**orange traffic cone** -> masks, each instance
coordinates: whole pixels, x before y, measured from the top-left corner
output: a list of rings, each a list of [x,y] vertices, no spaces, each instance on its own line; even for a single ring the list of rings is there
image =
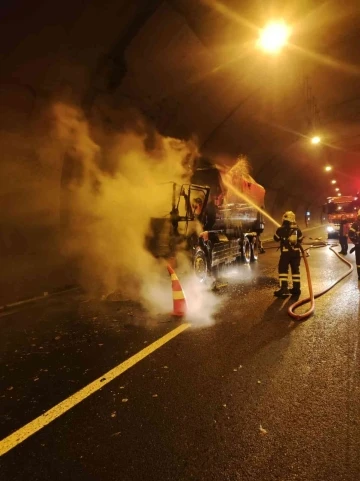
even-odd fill
[[[169,257],[167,260],[167,264],[173,269],[175,269],[177,266],[177,261],[176,257]]]
[[[186,315],[187,306],[185,296],[178,278],[175,272],[172,267],[168,263],[167,268],[169,273],[171,277],[172,285],[173,306],[173,310],[172,315],[180,317]]]

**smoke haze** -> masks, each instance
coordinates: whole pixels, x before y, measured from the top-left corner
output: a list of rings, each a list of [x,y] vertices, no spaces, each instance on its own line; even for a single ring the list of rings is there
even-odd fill
[[[91,127],[78,109],[60,104],[53,106],[54,134],[65,150],[61,197],[63,234],[63,252],[79,263],[81,283],[91,295],[103,297],[115,292],[120,299],[140,299],[152,312],[172,312],[171,283],[167,273],[165,261],[154,258],[145,247],[145,239],[149,232],[149,222],[152,217],[166,217],[171,209],[172,181],[179,184],[189,181],[193,160],[197,152],[193,144],[162,137],[151,129],[147,129],[145,121],[139,117],[136,131],[130,129],[120,132],[110,130],[97,119],[96,125]],[[215,304],[209,300],[210,293],[200,293],[200,286],[194,283],[183,258],[182,266],[187,272],[187,295],[190,312],[195,313],[207,323]]]
[[[140,301],[152,313],[171,313],[173,306],[170,281],[165,260],[156,258],[146,249],[145,240],[149,234],[150,219],[154,217],[160,219],[168,218],[172,205],[172,181],[181,184],[189,181],[198,151],[194,142],[163,137],[135,110],[111,110],[103,105],[86,116],[81,109],[64,103],[56,103],[51,105],[42,104],[30,119],[24,119],[22,126],[16,121],[16,128],[0,131],[0,143],[2,147],[2,161],[0,167],[2,182],[0,195],[2,208],[1,244],[2,266],[12,274],[6,277],[10,286],[5,296],[16,287],[21,294],[27,285],[29,294],[50,290],[52,286],[60,286],[77,282],[95,299],[103,299],[112,294],[111,298]],[[187,257],[183,255],[176,270],[185,291],[192,320],[198,319],[200,323],[210,321],[217,301],[215,296],[195,281]]]

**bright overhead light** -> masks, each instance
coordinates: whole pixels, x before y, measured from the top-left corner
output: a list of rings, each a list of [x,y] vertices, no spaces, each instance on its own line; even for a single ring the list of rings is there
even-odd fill
[[[336,194],[339,196],[341,196],[341,193]]]
[[[258,43],[261,48],[265,51],[269,53],[278,53],[286,44],[290,34],[290,29],[282,20],[277,22],[271,22],[261,31]]]
[[[337,186],[337,188],[335,188],[335,191],[339,191],[340,190]]]
[[[329,172],[330,170],[331,172],[332,168],[330,165],[326,165],[328,166],[325,166],[325,171]]]
[[[333,184],[336,184],[337,181],[335,180],[331,180],[332,185]]]
[[[311,143],[314,144],[319,144],[321,140],[322,139],[318,136],[313,136],[311,140]]]

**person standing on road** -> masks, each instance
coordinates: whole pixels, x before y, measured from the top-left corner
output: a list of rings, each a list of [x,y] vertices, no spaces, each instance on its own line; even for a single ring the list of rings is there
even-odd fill
[[[349,230],[349,236],[350,240],[354,243],[354,246],[350,251],[351,254],[355,249],[355,257],[357,268],[358,279],[360,280],[360,210],[359,208],[357,215],[357,219],[351,226]]]
[[[348,238],[350,226],[349,222],[344,214],[341,216],[340,227],[339,236],[339,240],[341,247],[341,251],[339,251],[340,254],[347,255],[348,247]]]
[[[300,264],[301,256],[300,245],[303,239],[303,235],[295,220],[295,214],[291,211],[284,212],[282,226],[277,229],[273,239],[280,243],[281,254],[278,266],[280,289],[274,292],[275,297],[285,297],[291,294],[295,296],[301,295],[300,282]],[[289,264],[291,268],[293,286],[289,291],[288,286],[288,278]]]

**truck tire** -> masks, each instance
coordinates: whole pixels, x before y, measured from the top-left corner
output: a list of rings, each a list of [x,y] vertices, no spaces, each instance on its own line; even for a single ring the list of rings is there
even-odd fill
[[[242,262],[245,263],[249,263],[251,259],[251,247],[249,239],[246,237],[244,237],[242,244]]]
[[[253,237],[251,241],[251,262],[253,262],[257,261],[259,253],[259,238],[257,237]]]
[[[194,255],[193,266],[194,272],[199,281],[204,283],[209,276],[209,272],[207,258],[205,253],[202,249],[198,248]]]

